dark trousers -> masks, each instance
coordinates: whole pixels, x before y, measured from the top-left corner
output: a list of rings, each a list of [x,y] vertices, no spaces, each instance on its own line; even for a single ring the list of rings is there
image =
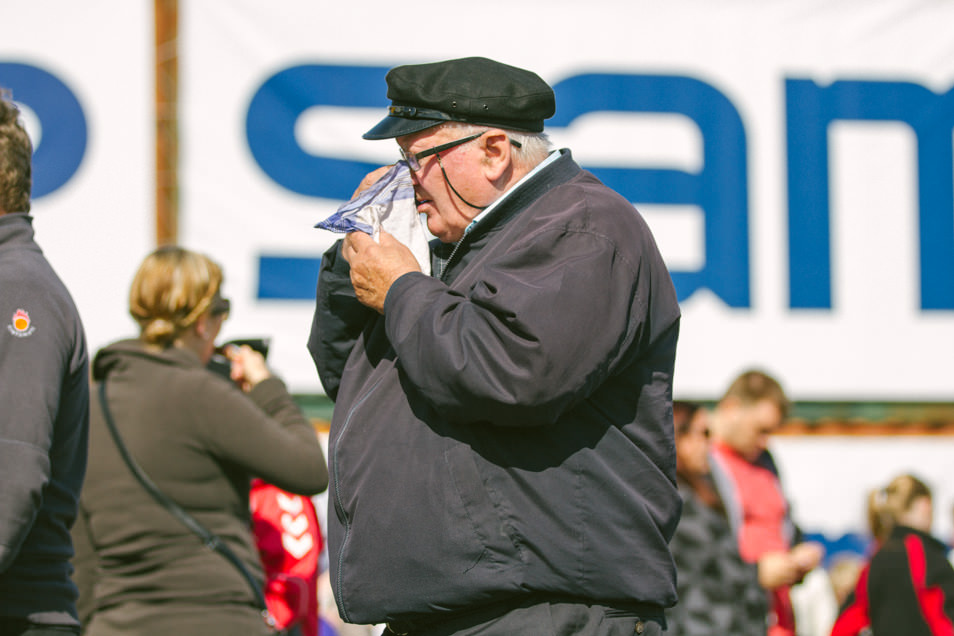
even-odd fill
[[[662,610],[650,607],[624,609],[596,604],[568,601],[544,601],[505,606],[497,605],[452,617],[447,620],[417,623],[389,623],[382,636],[636,636],[658,636],[662,634],[665,623]]]
[[[0,617],[0,636],[78,636],[81,629],[77,626],[53,625],[43,625],[31,623],[23,619],[8,618]]]

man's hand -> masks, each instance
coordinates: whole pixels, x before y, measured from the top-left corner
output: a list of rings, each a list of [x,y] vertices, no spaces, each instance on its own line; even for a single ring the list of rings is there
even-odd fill
[[[350,265],[350,276],[358,301],[379,313],[383,313],[384,302],[391,285],[403,274],[414,271],[421,271],[416,259],[410,250],[388,233],[380,230],[378,244],[371,237],[363,232],[348,233],[343,242],[342,255]]]
[[[231,361],[231,379],[237,383],[244,392],[248,392],[264,379],[272,376],[261,353],[257,352],[247,345],[237,347],[233,345],[227,348],[225,352],[226,357]]]
[[[356,189],[351,198],[352,200],[369,188],[388,172],[394,165],[388,165],[379,168],[367,174]]]
[[[797,545],[787,552],[767,552],[758,561],[758,574],[759,580],[763,587],[769,589],[796,584],[801,581],[808,572],[819,566],[824,556],[824,547],[814,542],[805,542]]]
[[[773,590],[779,587],[793,585],[802,575],[799,566],[789,552],[766,552],[758,561],[758,579],[763,588]]]
[[[806,575],[806,574],[820,565],[824,558],[825,554],[825,549],[822,544],[815,542],[803,542],[792,547],[789,553],[797,565],[800,571],[799,581]]]

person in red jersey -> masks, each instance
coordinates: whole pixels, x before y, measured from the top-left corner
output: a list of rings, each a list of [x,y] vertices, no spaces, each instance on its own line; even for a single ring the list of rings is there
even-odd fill
[[[255,478],[251,485],[250,500],[254,537],[260,554],[265,575],[264,594],[269,611],[276,622],[277,627],[299,636],[317,636],[319,615],[318,594],[319,556],[323,547],[323,540],[314,504],[308,497],[293,494]]]

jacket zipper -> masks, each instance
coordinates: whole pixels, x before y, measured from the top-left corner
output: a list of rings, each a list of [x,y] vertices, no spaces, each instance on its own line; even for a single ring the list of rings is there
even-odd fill
[[[464,229],[464,234],[455,245],[447,260],[442,262],[439,280],[443,280],[445,273],[453,258],[456,254],[468,235],[477,223],[477,219],[475,219]]]
[[[355,413],[372,394],[383,379],[379,378],[372,386],[352,407],[335,441],[335,450],[332,460],[332,473],[334,477],[335,493],[334,504],[336,514],[344,529],[344,534],[337,558],[338,562],[338,571],[334,587],[337,591],[336,600],[340,616],[346,622],[350,622],[349,615],[344,606],[343,585],[342,581],[343,575],[343,554],[350,535],[350,520],[345,512],[341,499],[339,483],[339,473],[337,453],[341,440],[349,427]]]

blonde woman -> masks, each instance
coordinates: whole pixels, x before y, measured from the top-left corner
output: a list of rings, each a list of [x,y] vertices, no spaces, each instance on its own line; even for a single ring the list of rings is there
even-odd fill
[[[139,338],[117,342],[99,351],[93,362],[93,381],[105,384],[107,407],[130,454],[160,490],[226,543],[260,582],[262,570],[249,527],[249,483],[254,476],[296,494],[314,495],[327,486],[327,467],[315,433],[280,380],[270,373],[261,355],[247,347],[232,353],[232,383],[205,369],[230,304],[221,294],[223,276],[220,267],[205,256],[177,247],[164,247],[147,256],[136,274],[130,291],[129,308],[140,329]],[[80,516],[75,529],[77,578],[81,589],[80,612],[88,636],[245,634],[268,633],[255,605],[252,590],[238,570],[150,496],[123,461],[105,423],[102,405],[94,398],[91,413],[89,467],[80,502]]]
[[[932,496],[928,485],[910,474],[904,474],[895,478],[886,486],[869,493],[868,509],[870,530],[878,548],[867,567],[861,573],[854,592],[847,600],[832,630],[832,636],[852,636],[870,633],[874,636],[901,634],[908,636],[950,636],[954,633],[954,571],[946,557],[947,548],[930,534],[933,516]]]

